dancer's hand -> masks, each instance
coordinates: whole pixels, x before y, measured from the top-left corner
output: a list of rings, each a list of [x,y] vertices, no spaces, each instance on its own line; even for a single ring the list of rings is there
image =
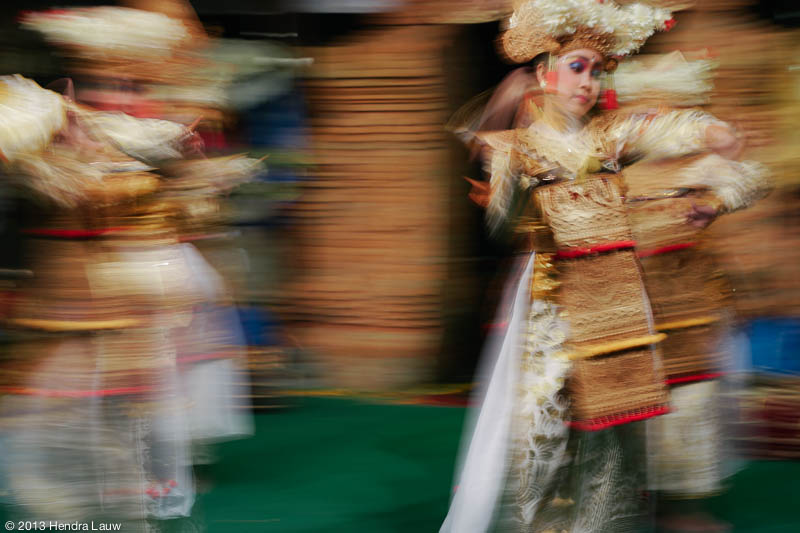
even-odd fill
[[[468,181],[472,185],[472,189],[468,196],[474,203],[482,207],[486,208],[490,200],[491,190],[489,183],[470,179],[465,177],[464,179]]]
[[[715,220],[719,213],[718,209],[712,205],[698,205],[692,202],[692,210],[687,215],[687,222],[694,227],[699,229],[703,229],[707,227]]]
[[[738,132],[728,125],[722,125],[712,124],[706,128],[705,135],[705,139],[706,147],[712,151],[728,159],[734,160],[738,160],[745,146],[744,140]]]

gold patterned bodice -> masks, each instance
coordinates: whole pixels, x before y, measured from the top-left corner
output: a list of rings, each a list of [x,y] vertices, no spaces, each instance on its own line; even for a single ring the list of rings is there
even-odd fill
[[[566,180],[533,188],[531,194],[540,222],[519,226],[519,230],[528,229],[532,235],[529,239],[537,253],[539,275],[534,275],[531,289],[533,298],[556,302],[570,325],[566,346],[570,358],[574,359],[574,370],[568,386],[572,392],[573,415],[579,420],[595,420],[607,417],[618,417],[636,410],[659,411],[666,400],[661,370],[650,346],[664,337],[655,334],[623,195],[621,176],[614,174],[592,174],[581,180]]]

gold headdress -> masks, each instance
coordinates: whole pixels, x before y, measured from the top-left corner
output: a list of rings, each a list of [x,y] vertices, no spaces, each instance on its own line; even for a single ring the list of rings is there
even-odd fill
[[[503,51],[509,60],[520,63],[529,61],[541,53],[548,52],[556,55],[580,48],[589,48],[597,51],[607,58],[627,55],[636,51],[656,31],[669,29],[674,23],[670,10],[639,3],[621,6],[610,0],[528,0],[518,2],[501,39]],[[611,61],[606,68],[613,70],[617,63]]]

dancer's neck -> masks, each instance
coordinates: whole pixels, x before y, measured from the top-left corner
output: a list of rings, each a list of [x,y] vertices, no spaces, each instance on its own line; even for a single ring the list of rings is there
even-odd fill
[[[555,98],[546,98],[543,107],[541,119],[541,123],[558,132],[567,134],[576,132],[582,129],[586,124],[589,116],[577,117],[573,114],[569,113],[559,106]]]

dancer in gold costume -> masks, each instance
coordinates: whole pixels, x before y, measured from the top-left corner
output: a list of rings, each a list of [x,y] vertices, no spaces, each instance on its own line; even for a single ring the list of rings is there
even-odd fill
[[[625,200],[624,168],[636,161],[705,155],[704,162],[722,166],[675,174],[670,188],[703,190],[682,216],[682,225],[707,224],[719,213],[741,208],[760,195],[763,170],[758,164],[731,161],[741,143],[731,127],[702,111],[661,109],[618,112],[611,74],[621,57],[636,51],[654,31],[668,29],[673,24],[670,11],[648,5],[581,0],[569,1],[520,1],[500,40],[508,58],[519,63],[534,60],[534,72],[543,97],[528,100],[526,127],[502,131],[460,131],[486,155],[491,184],[472,196],[485,195],[489,225],[496,229],[509,225],[527,245],[516,282],[511,290],[507,329],[492,348],[482,406],[469,425],[456,491],[442,532],[487,531],[493,527],[506,531],[636,531],[645,515],[640,496],[647,490],[644,425],[636,422],[666,414],[670,404],[659,346],[666,336],[656,329]]]

